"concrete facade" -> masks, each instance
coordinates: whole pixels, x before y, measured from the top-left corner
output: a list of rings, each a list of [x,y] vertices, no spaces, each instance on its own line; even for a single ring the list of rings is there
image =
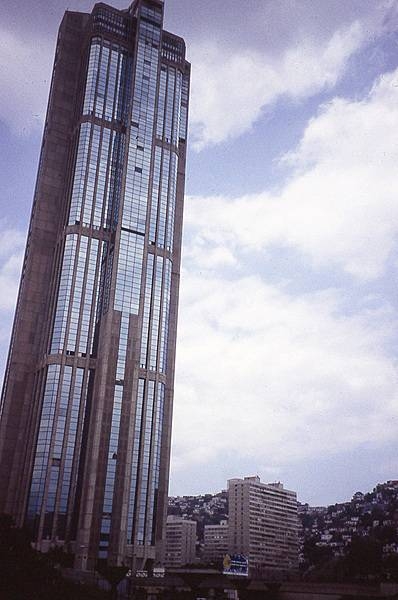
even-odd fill
[[[229,545],[229,534],[228,523],[225,519],[218,524],[212,525],[205,525],[204,530],[203,562],[218,562],[223,560],[224,556],[228,553]]]
[[[1,403],[0,442],[0,512],[11,513],[17,524],[29,526],[38,549],[45,551],[54,546],[63,546],[75,555],[75,568],[93,570],[98,559],[139,568],[149,559],[163,561],[169,465],[186,153],[186,140],[190,66],[185,59],[184,40],[163,30],[163,0],[135,0],[127,10],[118,10],[99,2],[90,14],[67,12],[60,26],[33,207]]]
[[[242,554],[249,559],[249,573],[266,576],[275,572],[295,572],[298,568],[298,526],[296,493],[285,489],[281,483],[266,484],[261,482],[258,476],[228,480],[229,523],[229,554]]]
[[[173,567],[177,568],[194,563],[196,559],[196,542],[197,538],[196,533],[197,529],[197,525],[196,521],[185,520],[179,517],[169,515],[167,518],[166,529],[166,542],[165,567]]]

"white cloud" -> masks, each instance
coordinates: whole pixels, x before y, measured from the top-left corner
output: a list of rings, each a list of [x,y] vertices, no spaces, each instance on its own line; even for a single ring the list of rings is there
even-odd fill
[[[5,365],[6,354],[8,350],[8,344],[14,311],[18,290],[20,274],[23,257],[23,253],[25,242],[25,235],[21,232],[15,229],[8,227],[6,222],[0,220],[0,328],[0,380],[2,376],[2,369]]]
[[[191,119],[192,133],[196,147],[200,149],[210,144],[215,144],[239,135],[250,129],[254,122],[260,117],[263,107],[269,105],[283,95],[296,99],[310,96],[328,87],[333,87],[345,69],[348,59],[361,45],[365,39],[365,34],[359,23],[355,23],[348,28],[335,32],[330,39],[322,43],[303,41],[298,46],[288,49],[278,58],[253,50],[232,49],[208,41],[190,46],[190,56],[193,65],[192,80]]]
[[[292,166],[292,175],[280,192],[273,195],[266,192],[234,199],[221,197],[195,198],[187,202],[187,227],[192,239],[187,257],[200,256],[204,247],[230,256],[230,263],[238,253],[269,250],[273,247],[291,247],[302,253],[317,267],[331,266],[341,268],[347,273],[362,280],[370,280],[381,275],[396,245],[398,229],[398,173],[396,167],[398,163],[398,110],[398,71],[385,75],[377,82],[367,97],[361,101],[351,101],[337,98],[321,109],[320,114],[310,121],[297,149],[283,159]]]
[[[309,294],[294,299],[255,276],[228,281],[223,276],[184,273],[182,278],[182,292],[180,317],[174,429],[174,469],[185,470],[199,464],[212,464],[233,448],[236,457],[247,457],[272,467],[316,455],[351,449],[366,441],[392,440],[396,434],[398,397],[395,366],[382,349],[395,327],[389,307],[352,316],[342,316],[338,290]]]
[[[0,27],[0,118],[16,134],[27,134],[36,128],[42,128],[46,109],[52,62],[54,53],[53,46],[43,37],[37,37],[27,34],[20,37]]]
[[[25,242],[25,236],[19,231],[8,227],[0,222],[0,287],[1,291],[0,298],[0,311],[9,312],[13,311],[15,304],[18,289],[20,273],[23,255],[23,250]]]
[[[383,76],[363,100],[334,99],[310,121],[297,148],[283,159],[292,167],[290,177],[277,193],[265,193],[237,198],[191,198],[186,201],[185,270],[182,276],[177,370],[173,468],[185,473],[204,463],[210,469],[233,449],[236,460],[243,464],[266,465],[272,469],[291,465],[296,461],[348,451],[370,442],[381,445],[394,439],[397,423],[398,394],[396,389],[397,363],[392,351],[397,323],[396,313],[382,299],[379,277],[396,278],[396,264],[391,258],[396,252],[398,228],[398,144],[398,71]],[[298,281],[315,266],[321,270],[315,286],[324,290],[293,293],[285,272],[277,284],[264,279],[273,257],[277,261],[286,247],[301,266]],[[354,285],[365,283],[366,295],[354,304]],[[329,267],[334,267],[334,288],[330,288]]]

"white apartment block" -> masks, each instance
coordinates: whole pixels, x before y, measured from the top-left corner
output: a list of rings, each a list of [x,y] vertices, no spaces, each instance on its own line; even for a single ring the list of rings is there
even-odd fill
[[[228,535],[228,522],[225,519],[218,524],[210,525],[205,525],[204,530],[203,562],[213,562],[222,561],[224,557],[228,552],[228,546],[229,542]]]
[[[256,573],[263,575],[269,573],[295,571],[298,567],[298,531],[297,500],[296,493],[285,489],[281,483],[262,483],[258,476],[228,480],[229,520],[228,524],[229,532],[229,554],[244,554],[249,559],[249,570],[252,575]]]

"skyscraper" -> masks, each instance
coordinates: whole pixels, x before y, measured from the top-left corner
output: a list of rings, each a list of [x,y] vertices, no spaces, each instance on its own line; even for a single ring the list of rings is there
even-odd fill
[[[99,2],[90,14],[66,12],[59,31],[35,193],[1,404],[0,455],[0,512],[12,513],[18,525],[26,524],[31,530],[38,549],[44,551],[57,544],[74,552],[76,568],[92,569],[99,558],[141,566],[147,558],[161,558],[168,484],[182,223],[190,65],[185,60],[185,41],[163,29],[163,2],[159,0],[135,0],[127,10],[117,10]]]

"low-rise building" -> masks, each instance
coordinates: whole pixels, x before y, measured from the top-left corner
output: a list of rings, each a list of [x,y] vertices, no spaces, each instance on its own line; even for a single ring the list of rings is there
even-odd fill
[[[205,525],[204,530],[203,561],[208,563],[213,562],[217,562],[223,559],[223,558],[228,552],[228,522],[224,520],[217,524]]]
[[[197,525],[196,521],[187,520],[180,517],[168,515],[166,525],[166,539],[165,562],[165,567],[181,567],[195,562],[196,558],[196,531]]]

